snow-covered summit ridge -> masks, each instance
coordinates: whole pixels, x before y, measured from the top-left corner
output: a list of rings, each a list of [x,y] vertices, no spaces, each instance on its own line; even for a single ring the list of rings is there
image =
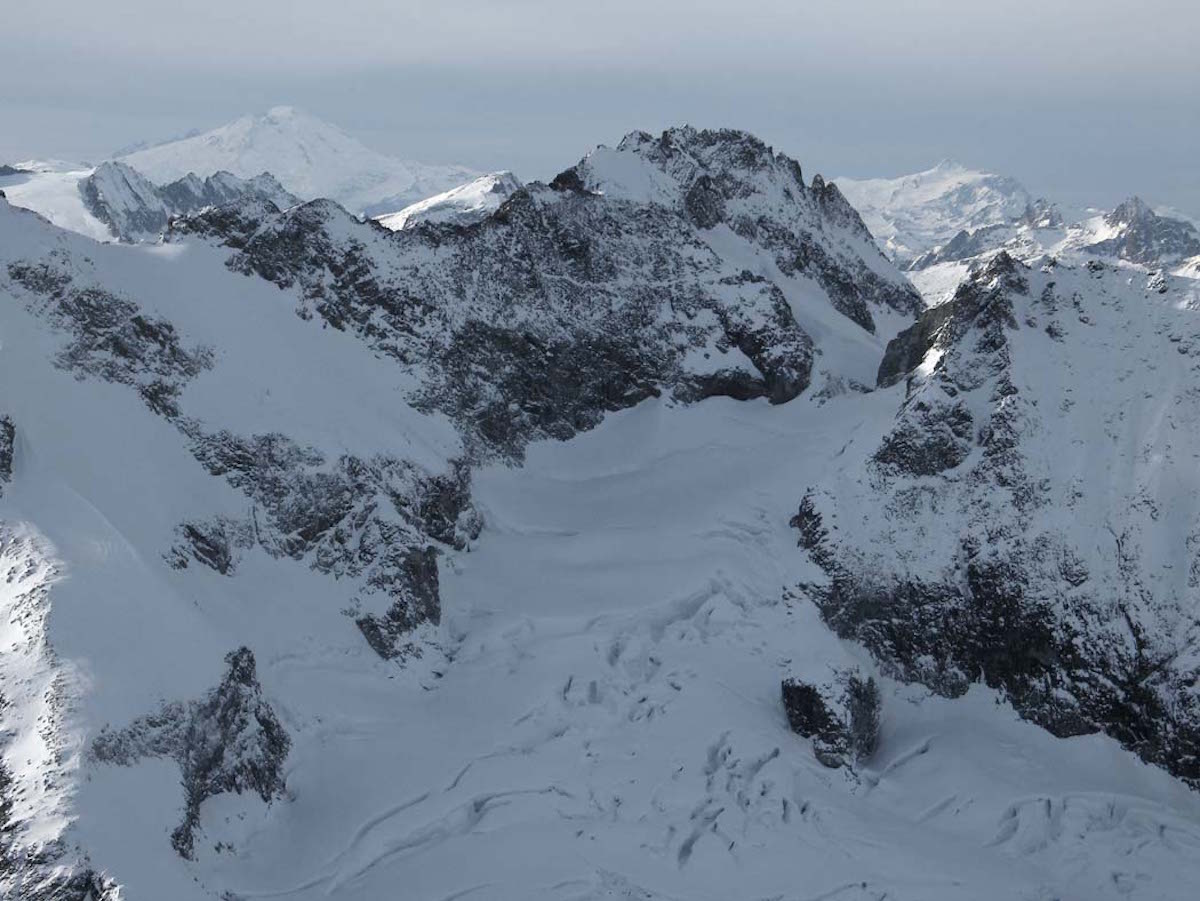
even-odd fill
[[[222,126],[194,136],[137,151],[120,158],[153,181],[163,183],[179,179],[191,172],[203,177],[223,170],[245,179],[269,170],[288,191],[303,199],[332,198],[355,213],[378,213],[397,209],[452,188],[478,175],[462,166],[430,165],[397,159],[371,149],[341,129],[292,106],[277,106],[260,115],[246,115]]]
[[[77,184],[87,210],[99,220],[107,224],[115,238],[124,241],[154,240],[163,232],[172,216],[195,212],[203,208],[244,200],[262,201],[286,209],[299,201],[285,190],[273,176],[265,172],[249,179],[241,179],[227,172],[218,172],[202,180],[193,173],[162,187],[156,186],[127,164],[108,160]]]
[[[467,183],[412,204],[399,211],[374,217],[380,224],[391,230],[398,230],[420,222],[441,223],[464,225],[479,221],[496,210],[513,193],[523,187],[521,182],[512,172],[502,171],[483,175]]]

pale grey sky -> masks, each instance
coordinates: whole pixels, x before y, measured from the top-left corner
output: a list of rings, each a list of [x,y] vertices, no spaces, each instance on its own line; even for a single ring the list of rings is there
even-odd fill
[[[8,0],[0,20],[0,161],[46,155],[96,159],[134,141],[162,139],[286,102],[328,119],[380,150],[415,159],[515,170],[524,178],[548,178],[598,142],[613,143],[632,128],[654,130],[677,123],[748,128],[799,159],[808,174],[893,175],[926,167],[945,157],[1019,177],[1032,189],[1068,204],[1110,205],[1131,192],[1200,215],[1200,5],[1190,0],[1011,0],[983,3],[972,0],[639,0],[216,0],[182,3],[148,0]]]

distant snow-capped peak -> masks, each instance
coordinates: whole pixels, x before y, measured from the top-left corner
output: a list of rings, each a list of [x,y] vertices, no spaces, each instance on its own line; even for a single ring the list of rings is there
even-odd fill
[[[171,182],[193,172],[202,177],[224,170],[245,179],[269,170],[288,191],[302,198],[331,198],[355,213],[375,213],[398,209],[468,181],[478,173],[461,166],[429,165],[401,160],[371,149],[341,129],[294,107],[277,106],[260,115],[247,115],[210,131],[127,154],[120,159],[157,183]]]
[[[841,177],[834,180],[851,204],[857,209],[872,233],[889,254],[900,261],[907,261],[949,240],[960,231],[1021,220],[1038,201],[1014,178],[968,168],[947,158],[928,170],[894,178],[857,179]]]
[[[501,171],[483,175],[467,183],[412,204],[396,212],[375,217],[380,224],[393,231],[414,225],[419,222],[448,223],[463,225],[479,221],[494,211],[516,191],[522,187],[521,181],[510,171]]]

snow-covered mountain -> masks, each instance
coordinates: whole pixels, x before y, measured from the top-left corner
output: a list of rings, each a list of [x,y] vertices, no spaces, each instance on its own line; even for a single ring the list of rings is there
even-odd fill
[[[154,239],[164,231],[171,217],[191,213],[210,206],[220,206],[243,200],[268,202],[280,208],[289,208],[300,201],[290,194],[267,172],[245,180],[226,172],[219,172],[202,180],[193,173],[160,188],[150,182],[130,166],[119,162],[104,162],[78,184],[87,208],[97,219],[107,224],[114,237],[126,241]]]
[[[495,211],[513,193],[521,188],[521,182],[510,172],[504,171],[484,175],[460,186],[417,202],[397,212],[376,216],[376,221],[390,230],[396,230],[422,222],[444,224],[465,225],[480,221]]]
[[[929,312],[836,187],[746,133],[682,128],[597,149],[548,184],[527,184],[470,227],[386,229],[323,200],[288,208],[249,195],[175,219],[159,245],[98,244],[0,201],[0,439],[0,639],[0,894],[35,901],[454,898],[536,901],[794,899],[957,901],[964,899],[1188,899],[1200,878],[1200,794],[1194,793],[1197,702],[1192,467],[1196,282],[1164,275],[995,260],[945,306]]]
[[[1200,230],[1184,216],[1170,211],[1157,212],[1135,195],[1110,211],[1088,210],[1079,221],[1067,221],[1052,202],[1033,198],[1018,182],[1008,177],[968,169],[956,163],[944,162],[930,170],[895,179],[837,179],[849,199],[864,212],[864,217],[885,252],[902,266],[931,306],[947,301],[967,274],[1002,251],[1019,260],[1032,261],[1048,255],[1082,265],[1092,259],[1116,261],[1143,268],[1168,270],[1187,277],[1196,268],[1189,263],[1200,253]]]
[[[337,127],[295,108],[280,105],[261,115],[247,115],[211,131],[134,152],[119,158],[154,182],[167,183],[194,173],[202,178],[224,170],[246,180],[267,171],[276,177],[286,190],[303,199],[331,198],[355,213],[377,214],[395,210],[462,184],[479,174],[461,166],[424,164],[397,159],[370,149]]]
[[[125,163],[109,161],[91,169],[74,164],[35,161],[13,168],[11,175],[0,177],[0,187],[12,204],[36,212],[61,227],[100,241],[120,240],[130,242],[156,239],[165,229],[170,217],[244,199],[265,200],[285,209],[299,201],[266,172],[245,180],[221,171],[202,180],[192,173],[160,188]]]
[[[980,229],[1024,223],[1033,227],[1051,227],[1061,224],[1061,214],[1047,200],[1035,198],[1014,178],[969,169],[955,161],[945,160],[929,170],[896,178],[858,179],[839,177],[834,180],[852,205],[859,211],[868,227],[890,256],[903,264],[938,246],[946,243],[962,232],[973,232]]]

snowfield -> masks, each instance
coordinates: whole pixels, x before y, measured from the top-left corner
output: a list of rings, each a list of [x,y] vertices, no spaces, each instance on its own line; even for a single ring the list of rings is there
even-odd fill
[[[785,157],[748,167],[760,192],[719,198],[715,180],[691,180],[758,146],[740,134],[677,130],[659,140],[635,132],[613,151],[602,147],[554,187],[532,186],[514,194],[508,224],[487,216],[454,248],[448,227],[390,232],[319,203],[283,213],[248,205],[205,213],[162,245],[102,245],[0,199],[0,409],[16,426],[12,474],[0,477],[0,802],[11,796],[10,830],[0,839],[0,891],[9,897],[120,901],[1189,901],[1200,887],[1200,794],[1101,733],[1056,739],[979,681],[957,699],[894,680],[861,643],[840,640],[824,621],[804,586],[827,578],[788,522],[817,485],[845,487],[842,533],[904,556],[921,545],[888,516],[868,462],[952,347],[929,350],[910,384],[875,387],[889,341],[916,321],[917,297],[825,183],[807,187]],[[452,479],[468,450],[456,417],[416,398],[429,362],[390,317],[400,296],[423,329],[441,321],[410,298],[418,283],[428,297],[482,304],[487,286],[460,286],[454,251],[486,272],[487,253],[510,252],[512,221],[553,222],[566,250],[563,270],[530,266],[542,281],[604,279],[612,223],[693,222],[679,258],[639,247],[660,269],[675,267],[657,288],[671,314],[707,341],[708,309],[681,312],[684,300],[712,287],[736,311],[742,285],[770,285],[812,349],[812,383],[789,402],[675,395],[665,382],[638,402],[607,407],[565,441],[534,433],[522,456],[472,458],[469,501],[436,497],[455,527],[436,541],[440,612],[411,633],[415,651],[387,660],[365,639],[356,603],[371,605],[368,571],[321,567],[345,545],[382,526],[412,525],[402,514],[421,506],[406,492]],[[1079,473],[1099,485],[1087,495],[1089,521],[1138,491],[1159,499],[1189,497],[1195,368],[1176,347],[1200,333],[1194,283],[1173,279],[1166,291],[1146,288],[1146,273],[1069,271],[1080,306],[1060,310],[1073,344],[1021,322],[1020,389],[1053,421],[1051,398],[1112,366],[1065,414],[1032,438],[1039,455],[1060,429],[1095,442]],[[817,681],[856,667],[883,688],[881,744],[856,766],[829,769],[790,731],[779,689],[788,676]],[[837,305],[812,268],[782,271],[772,226],[897,304]],[[362,530],[306,546],[304,505],[318,491]],[[280,787],[239,784],[265,768],[260,731],[273,717],[288,735]],[[257,716],[189,781],[187,749]],[[223,142],[191,139],[239,175],[270,169],[290,191],[309,195],[276,164],[230,167]],[[1184,595],[1187,559],[1150,555]],[[520,313],[531,344],[560,305]],[[144,151],[140,162],[161,180],[176,151]],[[180,854],[172,839],[196,808],[192,854]],[[153,729],[183,716],[183,753]],[[700,338],[679,367],[708,376]],[[61,895],[37,894],[69,872],[88,874]],[[615,306],[635,268],[626,258],[612,279]],[[253,651],[253,672],[236,674],[226,654]],[[960,273],[943,271],[931,291],[953,294]],[[1197,654],[1182,619],[1174,636],[1183,656]],[[757,364],[738,346],[720,348],[749,373]],[[185,523],[212,529],[181,551]],[[280,233],[299,274],[278,265]],[[1186,505],[1164,504],[1167,534]],[[1155,405],[1123,421],[1145,391]],[[305,490],[291,496],[286,480],[301,471]],[[1058,347],[1084,348],[1075,361],[1055,356]]]

